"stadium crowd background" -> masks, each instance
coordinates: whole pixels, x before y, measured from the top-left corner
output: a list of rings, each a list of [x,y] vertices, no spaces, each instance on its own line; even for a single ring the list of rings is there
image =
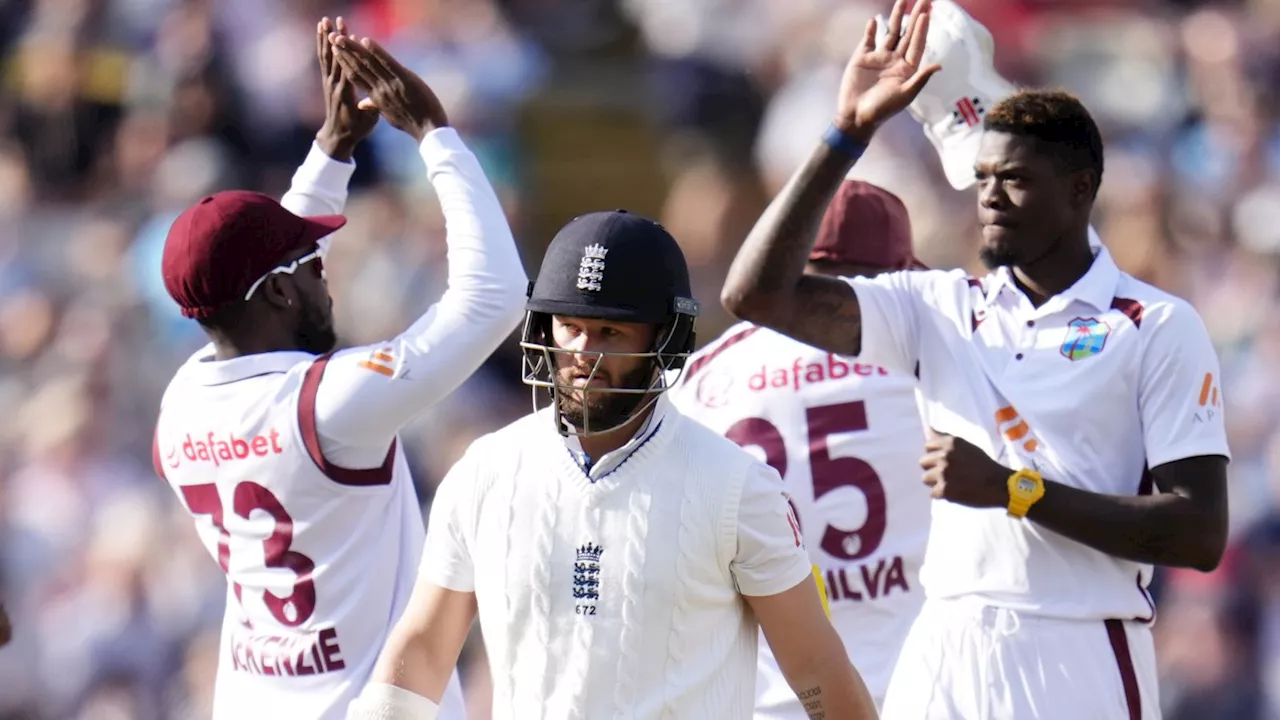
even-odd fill
[[[159,280],[159,256],[167,226],[181,208],[213,190],[238,186],[281,195],[323,116],[314,47],[314,24],[323,15],[345,14],[356,33],[375,37],[432,84],[501,193],[530,271],[557,226],[578,212],[622,206],[660,219],[684,245],[706,313],[699,336],[709,340],[729,323],[716,299],[729,260],[766,201],[815,142],[830,116],[838,75],[867,17],[889,3],[866,0],[0,0],[0,573],[0,597],[17,625],[15,642],[0,652],[0,718],[136,719],[207,717],[225,584],[173,494],[150,470],[149,445],[159,397],[175,366],[202,342],[197,326],[177,315]],[[999,68],[1018,83],[1062,86],[1081,95],[1104,129],[1108,158],[1096,226],[1124,269],[1194,302],[1219,346],[1230,429],[1233,543],[1216,573],[1159,572],[1157,633],[1166,718],[1237,720],[1280,718],[1280,99],[1280,0],[1225,2],[1133,0],[961,0],[996,36]],[[410,140],[384,125],[361,150],[344,229],[327,264],[343,343],[365,343],[393,336],[440,294],[443,280],[443,223]],[[937,267],[972,266],[977,238],[973,194],[952,191],[918,126],[905,115],[880,134],[858,173],[900,194],[910,209],[921,259]],[[408,443],[423,501],[469,441],[529,410],[512,341],[455,394],[412,426]],[[482,649],[471,647],[463,670],[473,689],[485,687]],[[482,691],[472,697],[473,718],[488,718]]]

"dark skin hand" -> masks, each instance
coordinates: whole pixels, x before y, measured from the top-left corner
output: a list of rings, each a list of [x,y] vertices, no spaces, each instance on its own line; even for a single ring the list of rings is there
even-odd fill
[[[1083,490],[1046,479],[1044,496],[1031,507],[1026,519],[1106,554],[1136,562],[1211,571],[1219,564],[1227,541],[1228,507],[1226,490],[1227,458],[1219,456],[1200,456],[1166,463],[1151,469],[1158,494],[1129,496],[1107,495]],[[1007,508],[1009,501],[1007,482],[1013,470],[992,460],[983,450],[960,438],[931,432],[921,464],[932,497],[975,508]]]
[[[733,262],[721,296],[722,305],[734,316],[778,331],[807,344],[839,354],[857,355],[861,347],[860,311],[854,291],[841,279],[805,274],[807,260],[825,209],[855,160],[820,141],[803,168],[790,181],[758,221]],[[875,20],[868,21],[864,37],[844,71],[833,124],[854,139],[867,144],[878,126],[911,104],[940,65],[922,66],[929,21],[929,0],[920,0],[904,28],[907,0],[896,0],[885,37],[877,44]]]
[[[316,138],[321,148],[329,157],[342,162],[350,162],[355,148],[359,142],[368,137],[376,126],[379,116],[376,108],[359,106],[355,85],[347,78],[338,62],[329,37],[334,33],[343,36],[350,36],[345,19],[338,16],[336,24],[326,16],[317,25],[316,45],[326,103],[326,119]]]
[[[412,136],[420,143],[431,130],[450,125],[447,116],[438,98],[422,79],[402,65],[376,42],[368,38],[357,39],[331,32],[329,39],[334,49],[336,58],[346,74],[368,97],[358,103],[360,108],[375,110],[393,126]]]
[[[829,352],[853,356],[862,352],[861,312],[855,291],[841,279],[805,273],[807,260],[827,205],[856,160],[820,141],[806,163],[791,179],[756,224],[732,263],[720,300],[731,314]],[[1116,496],[1097,494],[1046,480],[1046,494],[1029,512],[1028,519],[1099,551],[1135,561],[1210,570],[1220,562],[1226,535],[1226,459],[1217,456],[1189,458],[1161,465],[1151,471],[1160,494],[1151,496]],[[877,44],[874,21],[845,69],[833,123],[851,138],[866,144],[881,124],[910,104],[939,66],[922,66],[930,3],[921,1],[903,31],[906,0],[896,1],[884,37]],[[961,439],[936,439],[926,460],[926,479],[936,497],[976,507],[1008,507],[1007,479],[1012,472]],[[1008,187],[987,187],[981,212],[1008,212]],[[1015,149],[1004,148],[1000,161],[1017,160]],[[1039,283],[1040,291],[1054,292],[1060,283]],[[1084,237],[1089,202],[1084,204],[1080,236]],[[999,174],[999,162],[987,169]]]

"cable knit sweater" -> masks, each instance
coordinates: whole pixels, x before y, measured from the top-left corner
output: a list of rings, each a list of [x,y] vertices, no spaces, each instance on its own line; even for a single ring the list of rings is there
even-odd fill
[[[453,590],[475,592],[493,679],[495,719],[751,718],[754,697],[757,627],[740,594],[773,595],[808,579],[811,565],[791,525],[778,474],[737,446],[660,402],[655,428],[617,467],[592,480],[555,432],[548,411],[537,413],[476,441],[443,482],[433,503],[422,572],[434,583]]]

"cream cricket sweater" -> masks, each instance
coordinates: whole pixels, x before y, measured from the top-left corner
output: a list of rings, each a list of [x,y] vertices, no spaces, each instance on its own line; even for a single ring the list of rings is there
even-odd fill
[[[659,425],[620,464],[592,481],[583,471],[543,410],[476,441],[443,482],[432,508],[422,572],[442,587],[475,592],[494,685],[494,718],[518,720],[636,718],[746,719],[752,715],[758,628],[740,593],[771,596],[809,578],[809,560],[794,540],[778,475],[739,447],[679,413],[662,400],[653,421]]]

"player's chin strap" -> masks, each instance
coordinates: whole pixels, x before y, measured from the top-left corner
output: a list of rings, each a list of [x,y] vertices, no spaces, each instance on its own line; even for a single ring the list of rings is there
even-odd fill
[[[397,686],[375,682],[367,685],[358,697],[349,704],[348,709],[347,720],[435,720],[440,706],[427,698]]]

